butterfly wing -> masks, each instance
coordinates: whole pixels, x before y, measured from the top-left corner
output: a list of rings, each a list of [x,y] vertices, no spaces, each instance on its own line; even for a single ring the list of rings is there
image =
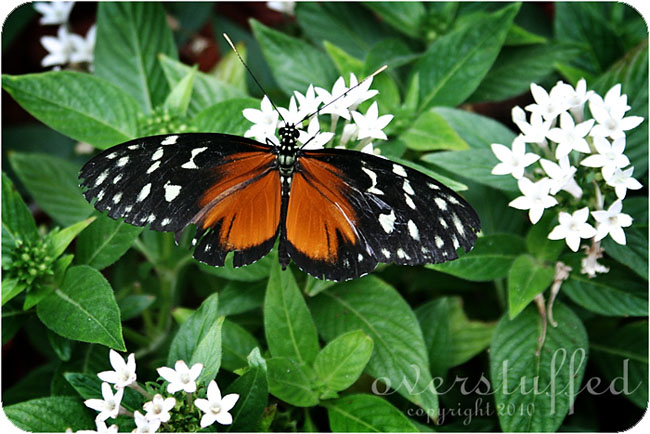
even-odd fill
[[[235,251],[234,264],[238,266],[252,263],[270,251],[278,234],[280,218],[280,182],[278,172],[274,170],[275,156],[270,146],[242,137],[220,134],[188,133],[141,138],[110,148],[91,159],[82,169],[80,175],[85,196],[99,210],[114,218],[122,218],[128,223],[139,226],[149,225],[153,230],[176,232],[177,240],[188,225],[195,224],[197,229],[193,242],[196,246],[194,257],[203,262],[217,266],[223,265],[228,251]]]
[[[333,280],[344,280],[361,276],[373,270],[378,262],[414,265],[426,263],[439,263],[457,258],[457,248],[464,247],[467,251],[473,247],[480,224],[477,214],[464,199],[447,187],[425,174],[383,158],[359,152],[334,149],[302,151],[293,177],[286,221],[286,233],[289,255],[300,268],[311,274]]]

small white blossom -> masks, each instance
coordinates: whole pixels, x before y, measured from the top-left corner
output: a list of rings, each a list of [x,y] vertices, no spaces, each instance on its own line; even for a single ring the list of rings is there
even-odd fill
[[[389,114],[378,116],[378,106],[376,100],[368,109],[365,115],[355,111],[352,112],[352,117],[359,128],[358,135],[358,139],[361,140],[365,138],[373,138],[387,140],[387,136],[382,130],[390,123],[394,116]]]
[[[585,138],[593,126],[595,121],[591,119],[576,125],[571,115],[567,112],[560,113],[560,127],[553,128],[547,133],[547,137],[558,144],[556,149],[555,156],[558,160],[566,156],[573,150],[584,153],[592,153],[589,145]]]
[[[154,433],[160,428],[161,422],[159,419],[148,419],[136,410],[134,413],[134,417],[136,428],[131,432],[138,433]]]
[[[513,120],[523,133],[522,138],[526,143],[531,143],[546,144],[546,137],[551,127],[553,121],[551,120],[545,121],[540,113],[535,112],[531,114],[529,124],[525,119],[525,113],[522,120],[523,110],[518,107],[512,109],[513,115]]]
[[[40,2],[34,3],[34,7],[42,16],[39,22],[42,25],[59,25],[67,23],[71,10],[74,6],[74,2],[52,1],[54,2]]]
[[[343,77],[338,78],[333,87],[331,93],[325,89],[318,87],[314,89],[325,106],[320,111],[321,114],[329,114],[349,120],[350,118],[350,112],[349,108],[354,101],[352,101],[349,95],[341,97],[348,89],[345,84],[345,81]],[[335,100],[335,102],[329,103]]]
[[[105,421],[97,417],[95,420],[97,430],[95,431],[98,433],[117,433],[118,431],[118,426],[114,424],[112,424],[109,428],[106,424]]]
[[[597,94],[591,96],[589,102],[589,107],[592,114],[597,123],[593,128],[591,132],[591,136],[597,136],[608,137],[615,139],[625,136],[625,132],[634,128],[643,122],[643,118],[639,116],[633,116],[625,117],[625,112],[630,108],[626,103],[626,95],[624,99],[616,93],[610,95],[608,91],[609,103]],[[611,89],[617,89],[620,91],[620,84]]]
[[[88,31],[85,38],[79,35],[73,34],[70,35],[70,42],[72,45],[72,51],[70,55],[70,61],[73,63],[79,63],[86,62],[92,64],[94,57],[94,51],[96,36],[96,27],[94,24]]]
[[[610,235],[612,239],[619,244],[624,245],[626,244],[626,239],[625,234],[622,228],[629,227],[632,223],[633,219],[627,214],[622,213],[622,200],[619,199],[612,204],[607,210],[593,211],[591,214],[597,222],[597,230],[596,241],[603,239],[605,236]]]
[[[589,215],[589,209],[585,207],[571,214],[564,212],[559,212],[559,223],[548,235],[548,239],[555,240],[565,239],[566,243],[572,251],[576,252],[580,245],[580,239],[586,239],[593,238],[596,234],[596,229],[587,222]]]
[[[355,140],[358,136],[359,128],[355,123],[346,123],[343,129],[341,136],[340,144],[344,146],[347,142],[351,140]]]
[[[372,143],[369,143],[363,147],[360,151],[364,153],[375,155],[375,151],[374,147]]]
[[[549,195],[551,186],[551,182],[548,178],[544,178],[534,183],[525,177],[518,180],[518,186],[523,195],[515,199],[508,204],[512,207],[523,210],[529,210],[529,216],[531,223],[536,224],[541,218],[545,209],[552,207],[558,203],[556,199]]]
[[[150,420],[154,419],[158,419],[164,423],[170,420],[170,416],[169,411],[175,406],[176,402],[175,398],[172,397],[164,398],[160,394],[156,394],[151,401],[145,403],[143,407],[146,412],[145,417]]]
[[[49,36],[43,36],[41,39],[41,43],[48,52],[48,53],[41,61],[41,66],[46,67],[57,65],[63,65],[70,62],[70,58],[74,48],[70,40],[70,35],[65,26],[60,26],[57,32],[57,37]]]
[[[537,161],[540,157],[533,153],[526,153],[526,144],[521,136],[517,136],[513,141],[511,149],[501,144],[492,144],[491,147],[494,154],[501,161],[493,169],[491,173],[497,175],[502,175],[511,174],[514,178],[519,179],[523,177],[525,168]]]
[[[566,100],[565,92],[563,90],[563,83],[559,82],[556,86],[553,87],[549,93],[542,87],[534,83],[531,83],[530,89],[536,104],[530,104],[525,109],[532,113],[538,113],[547,121],[552,121],[562,112],[568,109],[569,105]]]
[[[243,110],[243,114],[248,120],[254,124],[251,128],[244,133],[244,137],[252,137],[259,141],[264,143],[268,138],[275,142],[276,140],[275,133],[277,128],[279,116],[278,112],[274,109],[272,104],[268,97],[265,95],[261,102],[261,110],[249,108]]]
[[[267,5],[268,8],[278,12],[285,13],[288,15],[293,16],[296,2],[294,1],[282,0],[284,1],[267,1]]]
[[[571,165],[567,155],[559,160],[559,164],[553,162],[545,159],[539,160],[542,167],[551,180],[550,194],[554,195],[561,190],[566,191],[576,198],[579,199],[582,195],[582,190],[573,177],[578,169]]]
[[[642,184],[632,176],[635,167],[630,167],[630,168],[623,170],[616,168],[611,177],[605,179],[607,185],[615,188],[616,195],[620,199],[624,199],[628,190],[637,190],[642,188]]]
[[[180,360],[175,363],[175,368],[163,367],[157,369],[158,374],[169,383],[167,387],[167,391],[172,394],[183,389],[186,393],[194,393],[196,390],[196,380],[199,376],[203,368],[202,363],[196,363],[190,369],[184,361]]]
[[[297,125],[295,126],[300,127],[297,124],[303,120],[304,115],[301,110],[299,110],[296,100],[293,96],[290,98],[289,109],[282,107],[278,107],[278,111],[279,111],[285,124]]]
[[[584,118],[584,106],[594,92],[591,90],[587,90],[586,80],[582,77],[578,82],[575,88],[567,84],[565,88],[566,96],[566,102],[568,103],[570,111],[574,118],[578,122],[582,122]]]
[[[315,91],[313,85],[310,84],[307,91],[305,95],[302,95],[299,91],[294,91],[294,95],[298,103],[299,109],[303,116],[304,117],[316,112],[321,102],[320,97],[316,96]]]
[[[298,141],[303,144],[302,149],[310,150],[321,149],[331,140],[335,133],[327,132],[320,132],[320,125],[317,118],[313,117],[310,122],[306,131],[300,130]]]
[[[203,428],[213,424],[215,421],[223,425],[227,425],[232,424],[233,420],[232,416],[229,412],[235,405],[239,398],[239,394],[231,394],[227,395],[222,398],[219,388],[216,382],[213,380],[208,384],[207,395],[207,399],[196,399],[195,404],[204,414],[201,419],[200,426]]]
[[[369,77],[359,85],[358,84],[358,80],[354,73],[350,73],[350,84],[349,88],[355,88],[348,94],[348,98],[350,98],[351,102],[349,109],[354,110],[362,103],[367,100],[372,98],[378,94],[378,90],[370,89],[373,79],[373,77]],[[353,87],[357,86],[356,88]]]
[[[601,167],[603,176],[606,180],[613,176],[615,169],[620,168],[624,168],[630,164],[629,158],[623,154],[626,145],[624,137],[620,137],[611,142],[603,137],[594,137],[593,141],[597,154],[591,155],[582,160],[579,164],[589,167]]]
[[[116,418],[120,409],[120,404],[124,393],[124,389],[118,389],[114,395],[111,386],[104,381],[101,386],[103,399],[89,399],[84,401],[84,403],[87,407],[100,412],[96,419],[106,420],[108,418]]]
[[[117,352],[111,349],[109,352],[110,363],[114,370],[112,371],[104,371],[97,374],[100,379],[105,382],[114,384],[116,389],[119,389],[128,386],[136,381],[137,378],[136,373],[136,368],[135,357],[133,353],[129,355],[126,362],[124,360]]]

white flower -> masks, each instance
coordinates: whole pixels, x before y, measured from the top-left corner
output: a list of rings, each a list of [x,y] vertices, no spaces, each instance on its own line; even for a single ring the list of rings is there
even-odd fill
[[[279,111],[286,125],[295,125],[298,127],[300,127],[299,123],[303,120],[303,114],[296,104],[296,100],[293,96],[290,98],[289,109],[278,107],[278,111]]]
[[[203,428],[213,424],[216,420],[219,424],[226,425],[232,424],[233,420],[232,416],[229,412],[235,405],[239,398],[239,394],[229,394],[222,398],[219,388],[216,382],[213,380],[208,384],[207,395],[207,399],[196,399],[195,404],[204,414],[201,419],[200,426]]]
[[[65,24],[68,20],[70,12],[74,5],[74,2],[68,2],[55,1],[51,2],[40,2],[34,3],[34,7],[42,16],[39,22],[42,25],[49,25],[51,24],[56,25]]]
[[[542,144],[546,142],[546,137],[552,125],[552,120],[545,121],[540,113],[535,112],[531,114],[530,123],[526,122],[525,118],[525,114],[520,107],[515,107],[512,111],[513,120],[523,133],[522,139],[528,143],[537,143]]]
[[[376,100],[368,109],[365,116],[356,111],[352,111],[352,117],[359,128],[358,135],[358,139],[361,140],[365,138],[373,138],[387,140],[387,135],[381,130],[384,128],[390,123],[394,116],[389,114],[378,116],[378,106]]]
[[[633,219],[627,214],[622,213],[622,200],[619,199],[610,206],[607,211],[593,211],[591,214],[597,222],[597,230],[596,241],[600,240],[609,234],[614,241],[622,245],[626,245],[626,238],[622,227],[629,227],[632,223]]]
[[[595,278],[597,273],[607,273],[609,270],[609,268],[597,262],[598,259],[602,258],[604,250],[600,247],[600,243],[594,243],[590,246],[583,246],[587,255],[581,260],[581,274],[587,274],[589,278]]]
[[[317,111],[321,101],[320,97],[316,96],[315,91],[313,85],[310,85],[305,95],[302,95],[299,91],[294,91],[294,95],[298,103],[299,109],[303,116],[308,116]]]
[[[167,387],[167,391],[172,394],[183,389],[186,393],[192,393],[196,391],[196,380],[199,376],[203,368],[202,363],[196,363],[190,369],[184,361],[180,360],[175,363],[175,368],[163,367],[156,369],[159,375],[169,382]]]
[[[275,133],[277,128],[279,116],[278,112],[274,108],[269,98],[265,95],[261,102],[261,110],[249,108],[243,110],[243,115],[254,124],[251,128],[244,133],[244,137],[252,137],[259,141],[264,143],[268,138],[275,142],[276,140]]]
[[[512,150],[501,144],[492,144],[491,147],[494,154],[501,162],[494,167],[491,173],[497,175],[502,175],[511,174],[514,178],[519,179],[523,177],[525,168],[537,161],[540,157],[533,153],[526,153],[526,145],[522,137],[518,136],[513,141],[512,146]]]
[[[343,129],[341,136],[340,144],[343,146],[350,140],[354,140],[358,137],[359,127],[354,123],[346,123]]]
[[[320,132],[320,125],[317,118],[313,117],[310,122],[306,131],[300,130],[298,141],[303,144],[302,149],[310,150],[321,149],[329,142],[334,135],[334,133],[328,132]]]
[[[145,417],[150,420],[155,419],[159,419],[162,423],[169,421],[170,417],[169,411],[175,406],[176,402],[175,398],[172,397],[164,398],[160,394],[156,394],[151,401],[145,403],[143,407],[146,412]]]
[[[626,195],[627,190],[637,190],[642,188],[642,184],[631,176],[635,167],[630,167],[630,168],[623,170],[616,168],[611,177],[605,179],[607,185],[615,188],[616,195],[620,199],[624,199]]]
[[[120,404],[124,393],[124,389],[119,389],[114,395],[111,386],[104,381],[101,386],[103,399],[87,399],[84,403],[87,407],[100,412],[97,418],[105,421],[108,418],[116,418],[120,409]]]
[[[552,207],[558,203],[556,199],[549,195],[551,184],[550,179],[544,178],[534,183],[525,177],[518,180],[518,186],[523,195],[515,199],[508,204],[512,207],[523,210],[529,210],[529,218],[533,224],[537,223],[543,215],[544,209]]]
[[[559,212],[559,223],[548,235],[548,239],[555,240],[565,239],[566,243],[572,251],[576,252],[580,244],[580,239],[586,239],[593,238],[596,234],[596,229],[587,222],[589,215],[589,209],[585,207],[571,214],[564,212]]]
[[[582,190],[573,177],[578,169],[571,165],[567,155],[559,160],[559,164],[553,162],[545,159],[539,160],[542,167],[551,180],[550,194],[555,195],[558,191],[562,190],[566,191],[576,198],[579,199],[582,195]]]
[[[584,106],[594,92],[590,90],[587,92],[586,80],[582,77],[578,82],[575,88],[567,84],[565,88],[565,95],[566,101],[570,108],[571,113],[577,122],[581,122],[584,118]]]
[[[553,128],[547,133],[547,137],[558,144],[555,155],[558,160],[568,155],[573,150],[584,153],[591,153],[589,145],[585,138],[593,126],[595,121],[591,119],[576,125],[571,115],[567,112],[562,112],[560,116],[560,128]]]
[[[628,157],[623,154],[626,145],[625,141],[625,137],[620,137],[616,139],[612,143],[604,137],[593,137],[593,143],[598,153],[587,157],[580,162],[581,165],[589,167],[601,167],[603,176],[606,180],[613,176],[615,169],[620,168],[624,168],[630,164]]]
[[[60,26],[57,32],[57,37],[49,36],[43,36],[41,39],[41,43],[48,52],[48,54],[42,59],[41,64],[44,67],[67,64],[70,60],[71,54],[74,48],[70,40],[70,35],[65,26]]]
[[[626,102],[626,96],[621,97],[615,92],[611,94],[612,90],[617,89],[620,93],[620,85],[617,85],[608,92],[605,101],[597,93],[591,96],[589,102],[589,107],[592,114],[597,123],[593,128],[591,132],[591,136],[597,136],[608,137],[615,139],[625,136],[625,132],[634,128],[643,122],[643,118],[639,116],[634,116],[624,117],[626,112],[629,108]],[[606,100],[609,96],[609,102]]]
[[[344,97],[340,97],[349,89],[345,86],[345,82],[343,76],[338,78],[333,87],[331,93],[324,89],[319,87],[315,88],[317,94],[325,106],[320,111],[321,114],[332,114],[330,115],[341,117],[348,120],[350,119],[350,113],[349,108],[353,101],[349,98],[350,94]],[[335,100],[335,102],[329,103]]]
[[[70,35],[70,41],[73,49],[70,55],[70,61],[74,63],[79,63],[86,62],[92,64],[94,57],[94,51],[96,36],[96,27],[94,24],[88,31],[85,38],[79,35],[73,34]]]
[[[136,427],[133,431],[135,433],[151,433],[155,432],[160,428],[161,422],[159,419],[148,419],[137,410],[134,412],[134,416]]]
[[[106,424],[105,421],[99,418],[99,415],[95,420],[97,430],[95,431],[98,433],[117,433],[118,431],[118,426],[114,424],[112,424],[109,428]]]
[[[372,143],[369,143],[363,147],[360,151],[361,152],[373,155],[376,155],[374,147]]]
[[[293,16],[296,2],[294,1],[283,0],[283,1],[267,1],[267,7],[278,12],[287,13],[285,14]]]
[[[551,121],[557,117],[562,112],[569,108],[569,104],[567,103],[565,94],[561,81],[557,85],[552,88],[550,93],[547,93],[545,89],[535,83],[531,83],[530,88],[532,94],[536,104],[527,105],[526,109],[530,112],[540,114],[547,121]]]
[[[378,94],[378,90],[370,89],[373,79],[373,77],[369,77],[358,86],[358,80],[354,73],[350,73],[350,89],[355,88],[351,90],[347,97],[351,99],[350,110],[355,110],[358,106],[358,105],[367,100],[372,98]]]
[[[136,381],[136,368],[135,357],[132,352],[128,357],[127,362],[115,351],[111,349],[109,352],[109,357],[111,365],[115,371],[104,371],[97,374],[97,375],[102,381],[114,384],[116,389],[119,389],[128,386]]]

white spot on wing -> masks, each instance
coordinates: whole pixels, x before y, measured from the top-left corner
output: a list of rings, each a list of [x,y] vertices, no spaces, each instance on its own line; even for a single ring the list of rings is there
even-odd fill
[[[390,214],[380,214],[380,215],[378,219],[382,227],[386,233],[391,233],[394,229],[394,225],[396,217],[393,210],[391,210]]]
[[[427,183],[428,187],[434,190],[438,190],[440,189],[439,186],[433,183]]]
[[[154,160],[154,161],[159,159],[163,157],[164,151],[162,147],[161,147],[157,149],[152,156],[152,160]]]
[[[411,259],[409,255],[401,248],[398,248],[397,252],[396,252],[398,257],[401,259],[411,260],[409,259]]]
[[[190,169],[198,169],[198,166],[195,164],[194,159],[198,154],[208,149],[207,147],[203,147],[201,148],[197,148],[192,150],[190,160],[182,165],[181,164],[181,168]]]
[[[128,146],[128,149],[131,150],[135,150],[139,149],[140,145],[136,144]]]
[[[164,226],[168,225],[171,221],[169,218],[165,218],[161,221],[161,225]]]
[[[384,195],[383,191],[380,190],[376,188],[377,182],[377,177],[376,173],[371,170],[364,167],[362,167],[362,170],[368,175],[370,179],[372,184],[367,190],[368,193],[371,193],[379,195]]]
[[[452,235],[452,240],[454,248],[454,249],[458,249],[460,246],[460,245],[455,235],[453,237]]]
[[[129,159],[129,157],[127,156],[120,158],[117,163],[118,168],[119,167],[122,167],[126,165],[128,163]]]
[[[109,154],[105,157],[108,159],[112,159],[116,158],[118,154],[116,153],[118,152],[113,152]]]
[[[464,236],[465,230],[464,226],[463,226],[462,222],[459,217],[455,214],[453,214],[453,218],[454,225],[456,228],[459,234],[459,235]]]
[[[415,241],[419,240],[419,231],[417,225],[411,220],[409,220],[407,224],[409,232],[411,236]]]
[[[113,184],[117,184],[122,178],[123,175],[122,174],[118,174],[113,180]]]
[[[446,229],[447,227],[448,229],[448,225],[446,221],[447,220],[445,220],[441,217],[439,220],[440,223],[442,227]]]
[[[128,205],[124,208],[124,212],[125,214],[129,213],[132,209],[132,205]]]
[[[147,183],[141,190],[138,195],[136,199],[137,202],[140,202],[146,199],[146,198],[149,194],[151,190],[151,183]]]
[[[174,135],[170,136],[167,136],[161,143],[161,145],[171,145],[176,144],[178,137],[178,135]]]
[[[170,202],[174,200],[180,193],[181,190],[181,186],[175,185],[170,185],[168,181],[164,186],[165,193],[165,197],[166,201]]]
[[[416,209],[416,206],[411,198],[408,194],[405,194],[405,201],[410,208],[412,209]]]
[[[403,185],[403,189],[406,193],[410,195],[414,195],[415,193],[410,184],[408,180],[409,179],[405,179]]]
[[[384,248],[384,249],[381,250],[382,253],[386,258],[390,258],[391,254],[388,250]]]
[[[149,174],[156,170],[160,165],[160,161],[156,161],[150,166],[146,173]]]
[[[440,236],[436,236],[435,239],[435,243],[437,248],[442,248],[444,245],[444,241]]]
[[[362,254],[358,254],[358,262],[362,262],[364,258]]]
[[[108,169],[107,169],[98,176],[95,182],[95,187],[96,187],[103,183],[108,175]]]
[[[448,196],[447,199],[450,203],[456,205],[460,204],[460,203],[456,198],[452,196]]]
[[[393,169],[392,167],[393,173],[403,177],[407,177],[407,174],[403,166],[397,164],[393,164]]]
[[[113,196],[113,199],[112,199],[115,204],[119,203],[120,199],[121,201],[122,194],[120,191]]]
[[[444,211],[447,210],[447,202],[444,200],[440,198],[435,198],[434,200],[436,204],[440,209]]]
[[[101,201],[103,199],[105,192],[106,191],[102,190],[97,194],[97,202]]]

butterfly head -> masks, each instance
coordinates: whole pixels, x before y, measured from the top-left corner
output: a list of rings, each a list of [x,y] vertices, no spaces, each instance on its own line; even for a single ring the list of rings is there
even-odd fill
[[[290,143],[294,144],[299,136],[299,133],[294,124],[287,124],[284,126],[279,128],[279,132],[281,143],[286,144]]]

